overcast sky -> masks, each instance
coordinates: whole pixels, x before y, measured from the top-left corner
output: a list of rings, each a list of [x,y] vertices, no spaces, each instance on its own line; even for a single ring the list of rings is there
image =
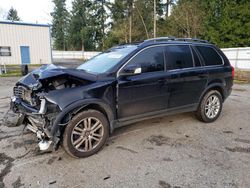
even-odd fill
[[[7,16],[6,15],[8,11],[11,7],[15,8],[17,11],[19,16],[23,22],[40,23],[51,23],[51,18],[50,13],[53,9],[53,5],[52,0],[0,0],[0,20],[3,20],[3,16]],[[67,0],[66,3],[67,3],[67,7],[70,8],[71,6],[71,1],[73,0]]]

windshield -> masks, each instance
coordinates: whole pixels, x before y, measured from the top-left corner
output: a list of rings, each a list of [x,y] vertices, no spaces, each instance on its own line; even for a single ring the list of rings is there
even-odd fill
[[[106,72],[119,63],[119,61],[135,49],[138,47],[134,45],[127,45],[125,46],[121,46],[114,48],[112,48],[96,56],[85,62],[76,69],[80,69],[90,73],[97,74],[104,73]]]

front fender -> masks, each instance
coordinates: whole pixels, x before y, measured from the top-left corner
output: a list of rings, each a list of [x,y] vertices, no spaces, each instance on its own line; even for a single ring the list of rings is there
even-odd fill
[[[57,116],[52,126],[51,131],[51,135],[53,138],[54,143],[57,144],[61,135],[60,128],[60,126],[64,126],[67,124],[62,124],[62,121],[66,115],[73,111],[73,110],[81,108],[84,108],[90,105],[97,105],[101,107],[105,112],[107,116],[108,120],[110,124],[110,131],[114,130],[113,129],[114,113],[109,105],[100,99],[86,99],[82,100],[79,100],[72,103],[63,109]]]

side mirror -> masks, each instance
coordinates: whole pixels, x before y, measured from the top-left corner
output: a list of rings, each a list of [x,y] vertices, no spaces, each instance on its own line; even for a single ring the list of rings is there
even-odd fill
[[[142,72],[142,68],[139,66],[130,66],[125,68],[124,68],[120,74],[121,75],[127,76],[141,74]]]

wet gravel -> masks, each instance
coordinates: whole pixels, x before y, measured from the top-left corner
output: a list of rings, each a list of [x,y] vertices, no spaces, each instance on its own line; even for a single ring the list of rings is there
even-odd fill
[[[214,123],[207,124],[197,121],[192,113],[179,114],[145,121],[121,128],[115,131],[102,151],[88,158],[82,159],[74,159],[67,155],[62,148],[55,152],[40,152],[37,147],[37,141],[34,135],[26,131],[23,132],[23,127],[11,127],[11,118],[15,118],[9,115],[10,121],[4,123],[3,118],[8,108],[9,98],[12,91],[12,87],[18,78],[0,78],[0,188],[5,187],[115,187],[155,187],[166,188],[195,187],[241,187],[246,188],[250,187],[250,84],[235,85],[231,96],[226,100],[221,117]]]

